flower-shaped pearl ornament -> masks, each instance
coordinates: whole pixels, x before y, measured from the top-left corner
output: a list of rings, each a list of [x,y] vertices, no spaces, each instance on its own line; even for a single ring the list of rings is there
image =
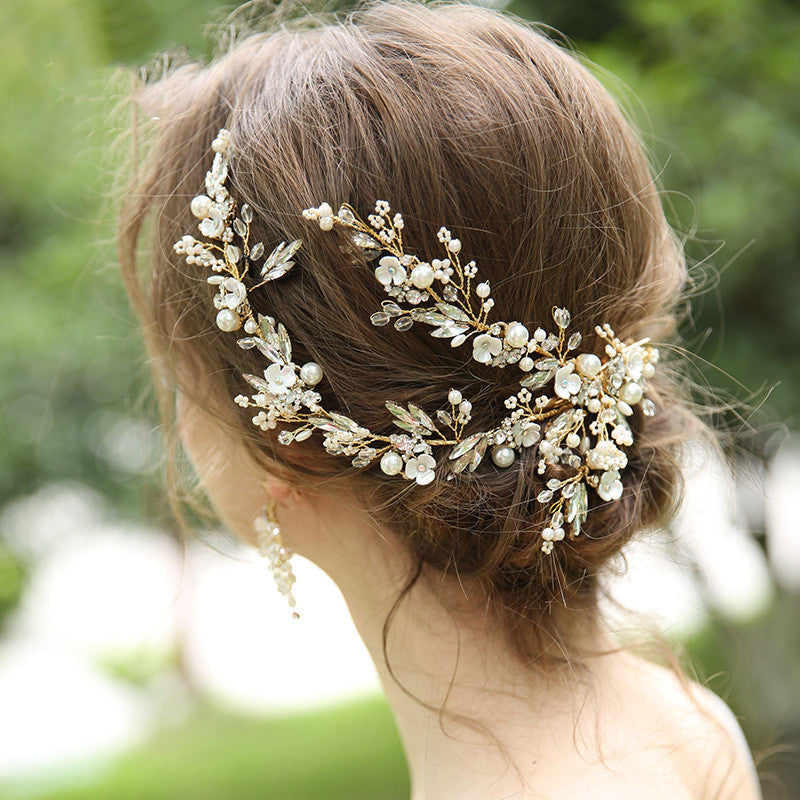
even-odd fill
[[[489,363],[493,357],[499,355],[503,348],[502,340],[489,334],[481,334],[473,339],[473,359],[481,363]]]
[[[568,399],[579,392],[582,386],[582,382],[580,376],[574,373],[575,366],[570,363],[558,369],[555,374],[554,381],[554,389],[556,394],[563,399]]]
[[[415,479],[418,484],[422,485],[426,485],[433,481],[435,477],[434,469],[436,462],[432,456],[424,454],[415,458],[411,458],[406,464],[405,471],[406,477],[410,479]]]
[[[286,394],[296,381],[296,377],[294,365],[287,365],[273,364],[265,370],[264,375],[270,392],[274,394]]]

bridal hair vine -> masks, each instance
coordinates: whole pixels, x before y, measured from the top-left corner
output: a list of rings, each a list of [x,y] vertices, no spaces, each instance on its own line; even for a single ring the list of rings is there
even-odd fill
[[[212,269],[207,282],[219,288],[214,300],[217,327],[226,332],[244,331],[239,347],[258,350],[270,363],[261,375],[243,374],[254,393],[235,396],[237,405],[257,410],[251,421],[265,432],[281,423],[299,423],[295,428],[280,430],[277,439],[282,445],[307,439],[319,429],[326,452],[347,456],[355,467],[368,467],[377,461],[382,471],[424,485],[432,482],[440,465],[448,480],[479,467],[488,449],[497,468],[511,467],[520,448],[537,447],[537,473],[543,475],[552,467],[572,468],[569,477],[547,479],[536,500],[548,508],[549,523],[541,530],[542,552],[552,553],[556,541],[579,536],[589,510],[589,487],[604,501],[619,500],[623,491],[621,472],[629,461],[623,449],[634,444],[629,419],[638,403],[644,415],[653,416],[656,405],[644,395],[658,359],[658,350],[645,340],[621,342],[608,324],[595,326],[596,335],[605,341],[604,356],[578,351],[582,334],[568,331],[572,317],[565,307],[552,308],[555,334],[538,327],[532,332],[521,322],[488,321],[494,306],[489,283],[478,279],[476,261],[461,262],[461,242],[444,226],[438,232],[442,255],[429,261],[405,252],[403,245],[404,218],[381,199],[365,221],[346,203],[335,212],[328,203],[302,211],[305,218],[316,222],[324,232],[342,228],[370,262],[378,259],[374,275],[389,297],[371,317],[372,324],[407,331],[415,322],[432,327],[430,334],[458,349],[472,337],[472,360],[501,369],[515,364],[521,373],[519,389],[503,401],[509,413],[496,427],[463,435],[474,408],[457,387],[449,390],[446,406],[431,416],[416,404],[384,403],[398,432],[379,436],[344,414],[322,408],[322,395],[314,388],[324,378],[321,366],[315,362],[293,363],[291,339],[284,325],[271,316],[253,313],[247,293],[288,273],[302,241],[280,242],[268,255],[262,242],[251,242],[252,207],[244,203],[239,212],[225,185],[228,172],[229,132],[223,128],[211,144],[216,156],[205,180],[205,192],[192,199],[191,208],[205,242],[187,234],[173,246],[189,263]],[[450,448],[438,465],[433,447]],[[248,288],[244,283],[253,269],[261,278]]]

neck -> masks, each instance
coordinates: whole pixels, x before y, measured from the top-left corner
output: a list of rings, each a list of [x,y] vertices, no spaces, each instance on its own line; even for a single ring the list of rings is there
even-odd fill
[[[413,569],[406,551],[393,535],[370,520],[359,525],[362,535],[356,535],[352,523],[337,543],[336,557],[321,565],[336,582],[342,592],[356,626],[375,663],[399,729],[411,776],[412,800],[484,797],[521,797],[522,777],[509,764],[516,763],[531,777],[531,758],[546,764],[549,754],[558,755],[553,743],[573,740],[578,710],[586,700],[588,686],[570,671],[524,666],[513,656],[486,604],[465,582],[434,585],[425,572],[394,610],[384,648],[384,623]],[[585,631],[578,637],[582,648],[598,647],[602,642],[596,631]],[[473,722],[473,727],[446,715],[448,711]],[[445,717],[440,724],[439,710],[446,702]]]

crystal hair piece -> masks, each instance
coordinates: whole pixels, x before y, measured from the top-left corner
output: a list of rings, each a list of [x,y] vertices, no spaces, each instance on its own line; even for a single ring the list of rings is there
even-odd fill
[[[607,323],[594,329],[605,344],[604,358],[590,352],[578,352],[582,334],[568,331],[572,317],[566,308],[553,307],[554,333],[538,327],[531,332],[522,322],[489,321],[494,305],[488,281],[478,280],[476,261],[461,262],[461,242],[444,226],[437,232],[442,256],[427,261],[403,250],[403,216],[391,212],[388,202],[379,201],[365,223],[349,205],[342,205],[336,213],[328,203],[302,211],[305,218],[316,222],[323,231],[342,229],[370,260],[379,259],[373,273],[388,297],[371,317],[372,324],[407,331],[415,322],[430,327],[430,334],[458,349],[471,339],[471,358],[483,365],[502,368],[513,365],[520,371],[519,389],[504,400],[509,413],[498,425],[463,435],[473,416],[473,406],[457,387],[449,390],[447,404],[432,416],[414,403],[385,402],[392,423],[401,431],[378,436],[344,414],[324,409],[316,387],[325,375],[316,362],[293,363],[291,339],[284,325],[271,316],[254,315],[247,293],[290,272],[301,241],[281,242],[267,254],[263,243],[251,241],[252,208],[244,203],[239,212],[227,189],[229,132],[222,128],[211,146],[216,154],[205,180],[205,191],[190,202],[205,242],[187,234],[173,246],[191,264],[211,269],[208,282],[218,288],[214,300],[217,327],[228,332],[244,331],[239,347],[260,352],[270,363],[262,373],[243,375],[252,390],[235,398],[237,405],[257,410],[251,421],[265,431],[285,422],[296,425],[278,432],[279,443],[301,442],[320,430],[326,452],[347,456],[359,469],[378,462],[382,471],[426,486],[440,470],[449,481],[463,471],[475,471],[488,451],[496,467],[509,468],[522,448],[536,448],[540,476],[555,467],[572,469],[569,478],[548,478],[536,501],[548,507],[549,524],[541,531],[542,551],[549,554],[558,540],[579,535],[588,513],[590,487],[604,501],[619,500],[623,491],[621,472],[629,461],[623,449],[634,442],[629,420],[637,403],[646,416],[655,414],[655,405],[643,396],[658,360],[658,350],[645,340],[621,342]],[[245,286],[253,269],[261,279]],[[438,462],[433,448],[447,448]]]

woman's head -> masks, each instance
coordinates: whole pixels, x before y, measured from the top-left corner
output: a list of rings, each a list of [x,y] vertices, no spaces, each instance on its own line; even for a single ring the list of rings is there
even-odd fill
[[[675,331],[675,309],[687,277],[681,247],[666,221],[641,143],[611,97],[576,59],[531,28],[499,13],[467,5],[425,5],[401,1],[366,5],[342,21],[251,34],[207,67],[187,65],[139,92],[140,103],[154,121],[154,141],[144,168],[129,189],[121,219],[121,259],[163,377],[195,406],[209,409],[238,451],[291,486],[328,495],[346,486],[430,574],[455,574],[481,587],[522,659],[531,658],[554,603],[593,612],[599,573],[633,534],[667,521],[680,498],[679,443],[701,428],[663,362],[651,384],[656,414],[630,418],[634,434],[621,499],[606,504],[593,495],[583,534],[545,556],[539,548],[547,511],[535,499],[544,486],[534,452],[522,452],[510,468],[498,469],[489,461],[456,479],[419,486],[325,453],[317,436],[286,446],[276,443],[279,430],[260,431],[230,398],[242,391],[242,373],[260,371],[260,356],[216,328],[207,275],[184,264],[170,245],[195,227],[188,205],[203,185],[212,140],[221,127],[229,128],[233,155],[228,187],[237,201],[253,207],[253,237],[270,248],[283,240],[305,241],[292,274],[249,293],[254,312],[275,315],[291,333],[295,362],[315,361],[322,366],[324,408],[340,410],[377,434],[394,432],[385,401],[436,409],[453,385],[472,400],[475,431],[490,428],[506,415],[502,400],[517,388],[519,374],[477,365],[463,349],[451,348],[418,325],[403,333],[369,323],[380,299],[372,269],[302,217],[302,210],[328,200],[336,207],[344,201],[365,214],[383,197],[406,218],[408,250],[433,259],[439,227],[451,227],[490,285],[501,317],[548,328],[553,305],[568,307],[587,351],[603,352],[594,325],[608,321],[620,337],[662,341]],[[140,247],[150,252],[149,292],[141,294],[135,264]],[[152,211],[155,223],[145,242],[143,222]]]

